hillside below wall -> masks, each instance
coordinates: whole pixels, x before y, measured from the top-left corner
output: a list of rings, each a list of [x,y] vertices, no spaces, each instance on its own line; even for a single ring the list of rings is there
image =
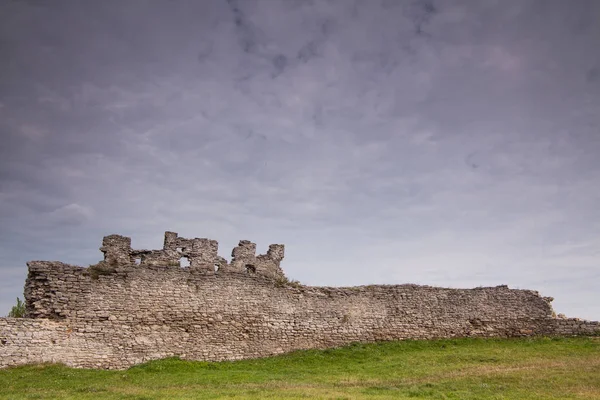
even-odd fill
[[[106,275],[93,275],[88,269],[59,263],[29,262],[29,274],[25,290],[29,319],[0,318],[0,367],[43,361],[60,362],[76,367],[121,369],[148,360],[172,356],[198,360],[230,360],[268,356],[300,349],[333,347],[350,343],[413,338],[422,339],[465,336],[502,337],[554,334],[570,335],[599,333],[600,326],[594,322],[553,318],[549,300],[532,291],[510,289],[505,286],[470,289],[451,289],[412,285],[377,285],[348,288],[309,287],[290,285],[283,281],[245,273],[207,274],[181,267],[127,267]]]

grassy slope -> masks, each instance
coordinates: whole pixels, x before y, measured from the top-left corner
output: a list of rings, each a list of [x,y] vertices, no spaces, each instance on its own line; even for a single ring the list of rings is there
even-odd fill
[[[278,398],[304,398],[349,399],[361,398],[392,399],[424,398],[441,399],[600,399],[600,338],[550,339],[546,338],[502,340],[466,339],[430,341],[409,341],[372,344],[358,344],[343,348],[321,351],[303,351],[266,359],[216,363],[183,361],[176,359],[154,361],[122,371],[77,370],[55,365],[31,366],[0,370],[0,399],[92,399],[141,399]]]

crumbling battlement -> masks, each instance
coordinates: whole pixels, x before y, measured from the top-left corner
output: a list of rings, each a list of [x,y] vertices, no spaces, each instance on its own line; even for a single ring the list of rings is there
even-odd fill
[[[238,246],[233,249],[231,263],[218,255],[218,242],[214,240],[203,238],[188,239],[179,237],[177,233],[165,231],[163,250],[132,250],[131,245],[131,238],[119,235],[110,235],[103,238],[101,251],[105,254],[101,266],[125,267],[136,265],[140,267],[155,266],[181,266],[181,259],[187,259],[189,263],[189,268],[197,272],[206,273],[213,273],[242,272],[262,275],[273,278],[285,278],[279,263],[284,259],[284,245],[278,244],[270,245],[267,254],[256,256],[256,244],[246,240],[241,240]]]
[[[279,266],[283,256],[283,245],[271,245],[267,254],[256,256],[256,244],[242,240],[233,251],[230,263],[217,255],[217,242],[209,239],[186,239],[167,231],[163,250],[132,250],[130,238],[116,235],[105,236],[101,250],[105,256],[103,261],[87,268],[57,262],[29,261],[25,293],[28,318],[0,318],[0,367],[43,362],[59,362],[75,367],[121,369],[149,360],[173,356],[194,360],[230,360],[270,356],[300,349],[325,348],[357,342],[458,337],[507,337],[541,335],[600,335],[600,323],[555,317],[550,303],[552,299],[531,290],[511,289],[506,286],[455,289],[415,285],[375,285],[341,288],[303,286],[286,280]],[[190,260],[190,266],[181,267],[179,261],[184,256]]]

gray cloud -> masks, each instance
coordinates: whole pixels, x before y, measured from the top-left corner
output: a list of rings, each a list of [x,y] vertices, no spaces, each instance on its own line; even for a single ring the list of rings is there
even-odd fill
[[[112,233],[130,234],[136,247],[160,247],[163,230],[218,239],[225,257],[240,238],[256,240],[261,251],[270,243],[287,243],[285,268],[290,276],[310,284],[420,283],[462,287],[508,283],[515,287],[530,287],[555,297],[557,312],[600,319],[593,282],[598,279],[597,252],[600,214],[599,163],[600,89],[597,71],[600,59],[596,44],[600,29],[592,17],[600,12],[595,1],[405,1],[358,2],[264,1],[120,1],[86,2],[61,0],[56,2],[16,1],[0,4],[0,135],[0,268],[5,286],[1,287],[0,310],[8,311],[24,280],[26,259],[56,259],[84,265],[98,261],[101,236]]]

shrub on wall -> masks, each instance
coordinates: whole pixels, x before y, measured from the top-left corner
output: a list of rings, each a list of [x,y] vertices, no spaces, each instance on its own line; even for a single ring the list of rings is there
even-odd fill
[[[19,318],[23,318],[25,315],[25,311],[26,311],[25,307],[25,303],[23,302],[17,297],[17,304],[14,306],[12,308],[8,315],[8,317]]]

